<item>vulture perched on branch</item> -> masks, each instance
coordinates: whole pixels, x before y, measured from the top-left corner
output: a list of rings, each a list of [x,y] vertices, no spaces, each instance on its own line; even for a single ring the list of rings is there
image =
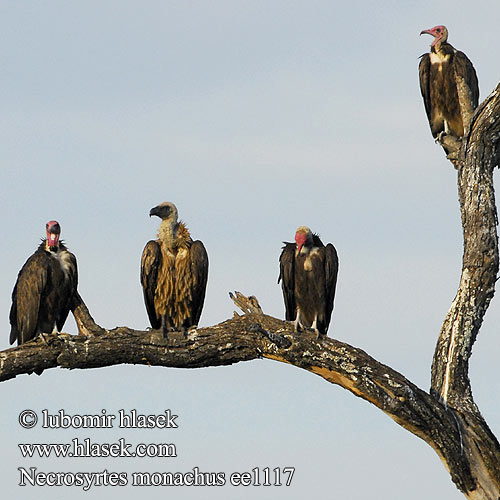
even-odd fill
[[[162,219],[158,233],[158,239],[149,241],[144,248],[141,261],[141,280],[146,308],[152,328],[157,329],[161,328],[166,339],[169,331],[183,331],[185,334],[190,327],[197,326],[202,312],[208,276],[208,256],[202,241],[192,241],[188,228],[182,221],[178,223],[178,210],[172,202],[165,202],[151,209],[149,216],[156,215]]]
[[[329,325],[333,308],[338,270],[338,257],[335,247],[330,243],[325,246],[317,235],[311,232],[308,227],[302,226],[297,229],[295,236],[295,243],[285,243],[280,256],[280,272],[278,283],[281,279],[286,313],[286,320],[294,321],[296,332],[302,327],[314,329],[318,336],[326,335]]]
[[[12,295],[12,306],[10,312],[10,322],[11,326],[10,341],[11,345],[17,340],[18,346],[34,338],[41,333],[49,333],[61,331],[71,308],[73,298],[77,290],[77,283],[78,279],[76,258],[59,239],[61,230],[58,221],[49,221],[46,225],[46,236],[34,254],[30,256],[20,271]]]
[[[424,102],[426,112],[433,137],[441,143],[445,135],[450,135],[458,139],[462,137],[479,100],[479,89],[477,75],[471,62],[463,52],[458,51],[447,42],[448,32],[445,26],[437,26],[428,30],[424,30],[419,34],[428,34],[434,37],[429,53],[422,55],[419,67],[420,87]]]

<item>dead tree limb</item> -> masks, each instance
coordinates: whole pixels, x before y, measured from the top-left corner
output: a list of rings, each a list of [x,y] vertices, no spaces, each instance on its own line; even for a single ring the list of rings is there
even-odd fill
[[[142,331],[120,328],[95,336],[48,335],[15,348],[0,352],[0,380],[7,380],[20,374],[49,369],[57,366],[68,369],[101,367],[124,363],[186,368],[227,365],[252,359],[265,358],[288,363],[316,374],[332,383],[338,384],[381,409],[400,425],[428,442],[443,460],[453,479],[461,489],[468,489],[474,486],[466,457],[461,452],[461,432],[453,411],[410,382],[402,375],[372,358],[363,351],[330,338],[318,340],[313,332],[297,335],[293,333],[293,325],[262,314],[245,314],[216,325],[190,332],[187,339],[180,333],[171,333],[167,342],[159,331]]]
[[[463,139],[457,162],[452,160],[458,171],[458,195],[461,213],[464,243],[464,250],[460,283],[456,296],[443,323],[435,351],[431,371],[431,394],[442,401],[446,406],[454,409],[461,427],[464,451],[470,458],[472,473],[477,485],[471,492],[464,492],[469,498],[500,499],[500,445],[484,420],[473,398],[469,377],[469,359],[485,314],[494,294],[499,266],[499,258],[497,228],[498,219],[494,193],[493,172],[500,164],[500,83],[489,97],[479,106],[472,118],[466,135]]]
[[[105,333],[105,329],[96,324],[87,307],[83,300],[78,292],[76,292],[71,305],[71,311],[72,311],[76,321],[79,335],[96,335]]]
[[[433,359],[431,388],[433,393],[449,405],[474,413],[479,413],[473,400],[468,373],[468,364],[472,349],[487,309],[493,296],[499,265],[497,227],[497,214],[495,202],[493,179],[493,171],[500,161],[500,85],[476,112],[468,136],[464,137],[458,172],[458,190],[464,238],[464,248],[462,272],[459,289],[443,324]]]

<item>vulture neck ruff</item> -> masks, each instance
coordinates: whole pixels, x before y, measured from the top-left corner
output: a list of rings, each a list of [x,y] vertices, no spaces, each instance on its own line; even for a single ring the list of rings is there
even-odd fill
[[[161,222],[158,232],[158,238],[161,244],[173,249],[175,246],[177,235],[179,225],[176,220],[170,219],[166,219]]]
[[[50,247],[48,240],[43,240],[41,245],[44,250],[50,255],[54,258],[58,260],[63,270],[66,277],[68,277],[69,274],[73,265],[71,261],[71,255],[63,243],[59,241],[58,245],[54,247]]]

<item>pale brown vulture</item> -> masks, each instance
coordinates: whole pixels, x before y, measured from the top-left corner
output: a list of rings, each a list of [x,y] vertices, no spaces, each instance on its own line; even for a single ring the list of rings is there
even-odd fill
[[[447,42],[448,32],[445,26],[437,26],[427,30],[423,30],[420,34],[431,34],[434,38],[429,53],[422,55],[419,67],[420,87],[428,119],[433,137],[441,141],[444,135],[450,135],[460,139],[464,134],[464,127],[478,104],[479,96],[479,89],[477,75],[471,62],[463,52],[458,51]]]
[[[338,257],[335,247],[330,243],[325,246],[317,235],[311,232],[308,227],[302,226],[297,229],[295,236],[295,243],[285,243],[280,256],[280,273],[278,283],[282,281],[282,288],[285,305],[285,316],[287,321],[294,321],[296,332],[302,327],[314,329],[318,336],[326,335],[329,325],[333,308],[338,272]]]
[[[162,219],[158,233],[158,239],[149,241],[144,248],[141,261],[141,279],[146,309],[153,329],[162,329],[164,337],[167,338],[168,331],[182,331],[186,334],[187,329],[198,325],[204,302],[208,273],[208,256],[202,241],[192,241],[188,228],[182,221],[178,223],[178,210],[172,202],[165,202],[151,209],[149,216],[156,215]]]
[[[12,306],[10,312],[10,322],[11,326],[10,339],[11,344],[17,340],[18,346],[34,338],[41,333],[50,333],[62,330],[71,307],[71,302],[77,289],[78,274],[76,258],[65,246],[60,239],[60,225],[55,221],[49,221],[46,225],[46,236],[34,254],[30,256],[20,271],[12,295]]]

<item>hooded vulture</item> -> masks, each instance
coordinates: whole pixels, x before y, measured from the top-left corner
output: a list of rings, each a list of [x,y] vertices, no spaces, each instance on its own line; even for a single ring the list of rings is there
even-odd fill
[[[430,47],[430,53],[422,54],[419,66],[420,87],[428,119],[433,137],[440,141],[446,135],[451,135],[458,139],[463,137],[468,121],[478,104],[479,96],[479,89],[477,75],[471,62],[463,52],[458,51],[447,42],[448,32],[445,26],[437,26],[428,30],[424,30],[419,34],[429,34],[435,37]]]
[[[46,225],[46,236],[34,254],[30,256],[20,271],[12,295],[12,306],[10,312],[10,322],[11,326],[10,339],[11,344],[17,340],[18,346],[36,337],[41,333],[49,333],[61,331],[70,310],[73,297],[77,289],[77,264],[75,256],[69,252],[63,243],[59,240],[61,229],[57,221],[49,221]]]
[[[286,320],[294,321],[296,332],[302,327],[314,329],[318,336],[326,335],[329,325],[333,308],[338,270],[338,257],[335,247],[330,243],[325,246],[317,235],[311,232],[308,227],[302,226],[297,229],[295,236],[295,243],[285,243],[280,258],[280,272],[278,283],[281,279],[286,313]]]
[[[182,221],[178,222],[178,210],[172,202],[164,202],[150,210],[149,216],[159,216],[162,220],[158,233],[158,239],[149,241],[144,248],[141,261],[141,279],[146,309],[153,329],[162,329],[165,339],[169,330],[186,332],[190,327],[197,326],[202,312],[208,276],[208,256],[202,241],[192,241],[188,228]]]

